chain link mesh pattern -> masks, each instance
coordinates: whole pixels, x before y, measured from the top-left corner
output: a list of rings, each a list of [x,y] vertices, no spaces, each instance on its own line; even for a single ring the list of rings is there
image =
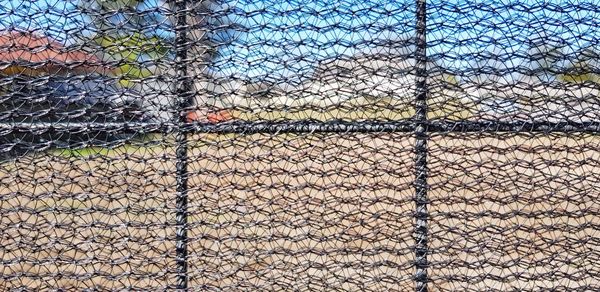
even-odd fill
[[[600,290],[600,210],[597,206],[600,164],[599,34],[600,5],[594,2],[522,1],[280,1],[45,0],[41,1],[9,0],[0,6],[0,290],[179,290],[466,291],[587,291]]]

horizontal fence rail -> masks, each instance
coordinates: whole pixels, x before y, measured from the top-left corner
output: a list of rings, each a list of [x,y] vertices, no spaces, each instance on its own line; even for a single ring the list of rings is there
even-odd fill
[[[354,132],[361,133],[394,132],[414,132],[418,123],[411,120],[401,121],[331,121],[323,122],[319,121],[253,122],[232,122],[219,124],[203,123],[195,123],[180,125],[173,123],[0,123],[0,130],[11,131],[44,131],[48,130],[69,131],[101,130],[126,132],[159,133],[167,134],[179,131],[191,133],[245,134],[264,133],[270,134],[283,133],[335,133]],[[488,121],[429,121],[422,123],[427,132],[464,132],[493,133],[500,132],[531,133],[549,133],[553,132],[562,133],[574,132],[593,133],[600,133],[600,122],[587,122],[583,123],[565,122],[510,122]]]

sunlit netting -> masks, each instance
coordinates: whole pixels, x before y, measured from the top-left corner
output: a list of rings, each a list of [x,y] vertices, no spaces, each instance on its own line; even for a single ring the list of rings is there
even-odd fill
[[[589,291],[600,290],[600,67],[600,4],[595,1],[345,1],[296,1],[12,0],[0,3],[0,290],[70,290],[351,291]]]

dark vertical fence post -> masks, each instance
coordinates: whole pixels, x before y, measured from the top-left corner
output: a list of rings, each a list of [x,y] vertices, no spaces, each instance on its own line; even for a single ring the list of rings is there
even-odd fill
[[[177,21],[176,26],[176,42],[175,46],[176,54],[176,59],[178,108],[176,140],[176,181],[177,185],[176,210],[176,260],[177,270],[176,288],[180,290],[187,290],[188,286],[187,246],[188,194],[188,158],[187,149],[188,145],[187,132],[182,129],[186,122],[185,117],[185,109],[189,106],[190,102],[192,89],[188,72],[188,57],[187,52],[189,45],[187,37],[187,0],[175,0],[175,5],[174,10]]]
[[[415,165],[415,200],[416,204],[415,223],[415,264],[416,270],[415,275],[416,287],[416,291],[427,291],[428,274],[427,276],[428,228],[427,223],[428,217],[427,206],[428,202],[427,195],[427,138],[428,140],[427,129],[427,72],[426,37],[426,0],[417,0],[416,13],[416,49],[415,53],[416,79],[415,118],[416,126],[415,131],[416,141],[415,150],[416,154]]]

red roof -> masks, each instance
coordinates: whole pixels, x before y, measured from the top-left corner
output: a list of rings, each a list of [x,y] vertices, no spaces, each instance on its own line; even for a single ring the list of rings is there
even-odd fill
[[[50,38],[26,32],[10,31],[12,32],[0,32],[0,68],[3,72],[12,71],[17,67],[21,70],[41,72],[57,73],[78,72],[78,73],[105,72],[108,68],[100,59],[84,51],[69,49],[58,42]]]

